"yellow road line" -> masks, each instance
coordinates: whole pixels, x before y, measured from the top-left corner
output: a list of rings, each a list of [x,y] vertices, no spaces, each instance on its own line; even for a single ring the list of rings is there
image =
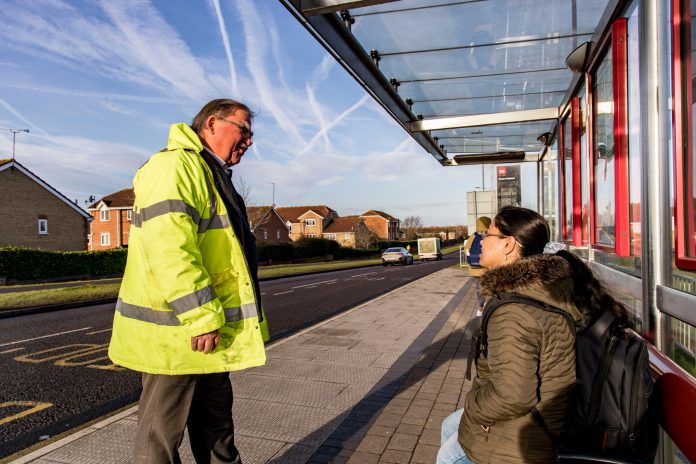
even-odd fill
[[[20,406],[26,406],[31,408],[10,416],[0,419],[0,425],[2,425],[40,411],[53,406],[53,403],[48,403],[25,401],[12,401],[10,402],[0,403],[0,409],[4,408]]]

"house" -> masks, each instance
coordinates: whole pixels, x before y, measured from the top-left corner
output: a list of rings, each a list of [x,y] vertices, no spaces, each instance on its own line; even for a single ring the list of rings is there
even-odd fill
[[[290,230],[290,238],[293,242],[304,236],[309,237],[322,237],[325,229],[338,215],[336,211],[324,205],[316,206],[304,206],[282,207],[276,208],[277,213],[283,220]]]
[[[356,247],[366,248],[368,244],[364,242],[369,240],[375,234],[367,228],[364,221],[361,216],[346,216],[344,217],[337,217],[328,225],[323,234],[323,238],[336,241],[341,247],[358,248]]]
[[[359,216],[364,220],[366,226],[378,236],[381,240],[400,240],[400,229],[399,231],[400,220],[384,212],[375,210],[370,210]]]
[[[93,251],[117,248],[127,247],[132,217],[132,211],[135,199],[133,188],[127,188],[103,197],[87,208],[92,218],[89,236],[89,250]]]
[[[247,206],[246,210],[251,230],[258,241],[266,243],[288,243],[290,240],[290,235],[289,228],[274,206]]]
[[[339,243],[340,246],[354,248],[356,247],[356,232],[360,224],[360,220],[358,216],[347,216],[345,217],[337,217],[329,225],[323,233],[322,237],[329,240],[333,240]]]
[[[3,219],[0,223],[0,247],[17,246],[56,251],[72,251],[85,250],[89,223],[91,216],[82,209],[17,161],[3,158],[0,162],[0,214]]]

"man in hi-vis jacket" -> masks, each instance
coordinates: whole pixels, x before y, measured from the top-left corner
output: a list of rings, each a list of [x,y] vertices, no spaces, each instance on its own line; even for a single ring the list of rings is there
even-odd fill
[[[244,202],[232,184],[230,167],[238,163],[252,143],[252,113],[246,105],[230,99],[216,99],[205,105],[191,123],[171,125],[167,147],[155,154],[139,170],[134,179],[135,200],[126,267],[117,303],[109,355],[114,363],[141,372],[143,389],[139,405],[135,452],[135,463],[179,463],[178,449],[187,425],[192,451],[197,463],[241,463],[234,441],[232,414],[232,388],[228,372],[265,364],[264,341],[269,337],[261,306],[254,238],[249,228]]]

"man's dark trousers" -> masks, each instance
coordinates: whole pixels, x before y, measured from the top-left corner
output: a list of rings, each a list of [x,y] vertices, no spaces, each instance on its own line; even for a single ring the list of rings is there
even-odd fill
[[[198,464],[242,463],[234,442],[234,434],[232,416],[232,388],[228,373],[224,373],[192,375],[176,375],[142,374],[143,389],[140,400],[138,414],[138,427],[135,443],[135,464],[177,464],[181,462],[178,450],[182,440],[185,427],[188,427],[189,438],[194,458]]]

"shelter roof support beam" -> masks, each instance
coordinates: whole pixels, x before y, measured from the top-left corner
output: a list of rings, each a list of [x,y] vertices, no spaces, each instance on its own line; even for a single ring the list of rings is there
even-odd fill
[[[393,0],[300,0],[300,12],[306,16],[318,15],[338,12],[342,10],[365,7],[395,1]]]
[[[409,123],[409,129],[414,132],[470,127],[486,126],[502,124],[558,119],[558,107],[539,109],[477,115],[437,118],[415,121]]]

